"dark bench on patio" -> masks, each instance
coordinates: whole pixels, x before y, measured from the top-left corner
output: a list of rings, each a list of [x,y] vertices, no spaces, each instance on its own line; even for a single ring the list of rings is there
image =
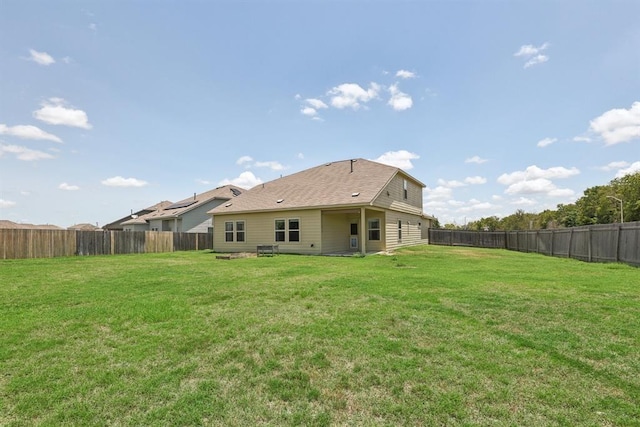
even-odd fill
[[[257,256],[264,255],[268,255],[272,256],[278,254],[279,254],[279,245],[275,244],[271,244],[267,245],[257,245]]]

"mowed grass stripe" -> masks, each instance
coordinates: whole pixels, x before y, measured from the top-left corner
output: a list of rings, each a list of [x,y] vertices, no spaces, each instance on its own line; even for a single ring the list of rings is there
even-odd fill
[[[428,246],[405,249],[392,256],[338,258],[285,255],[224,261],[207,252],[0,261],[0,334],[0,425],[14,425],[452,425],[638,425],[640,374],[640,270],[617,264],[593,264],[508,251]]]

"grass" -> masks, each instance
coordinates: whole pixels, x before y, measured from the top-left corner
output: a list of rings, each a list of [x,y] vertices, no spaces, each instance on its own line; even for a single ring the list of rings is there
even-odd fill
[[[0,425],[182,425],[461,425],[640,425],[640,270],[620,264],[597,264],[498,250],[422,246],[399,251],[396,255],[340,258],[285,255],[224,261],[204,252],[0,261]]]

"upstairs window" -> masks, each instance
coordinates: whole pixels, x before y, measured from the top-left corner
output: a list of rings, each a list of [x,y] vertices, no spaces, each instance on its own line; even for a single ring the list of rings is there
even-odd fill
[[[406,200],[408,197],[408,183],[406,179],[404,179],[403,182],[403,198]]]

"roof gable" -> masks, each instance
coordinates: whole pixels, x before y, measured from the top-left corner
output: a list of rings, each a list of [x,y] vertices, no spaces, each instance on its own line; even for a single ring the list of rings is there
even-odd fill
[[[371,204],[380,193],[396,174],[400,173],[423,187],[422,183],[399,169],[395,167],[363,159],[354,159],[328,163],[286,176],[254,187],[228,203],[223,204],[208,212],[212,214],[232,213],[253,211],[289,210],[294,209],[345,206],[358,206]]]

